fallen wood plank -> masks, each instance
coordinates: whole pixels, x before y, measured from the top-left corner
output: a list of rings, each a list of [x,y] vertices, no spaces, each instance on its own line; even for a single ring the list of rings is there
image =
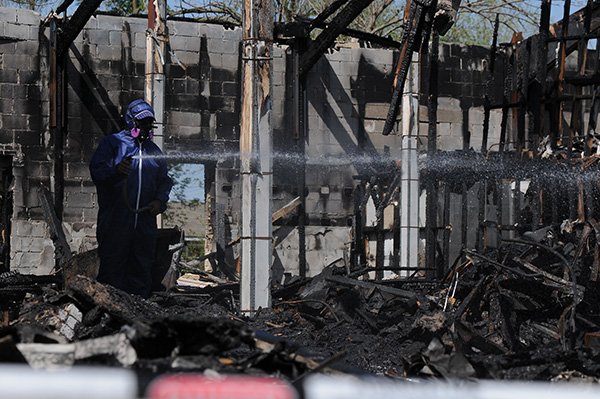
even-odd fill
[[[71,249],[67,242],[61,221],[57,217],[53,206],[50,192],[44,187],[42,186],[38,188],[38,194],[44,215],[50,231],[50,236],[54,244],[55,250],[55,257],[60,268],[62,268],[69,261],[72,256]]]
[[[123,366],[130,366],[137,361],[137,354],[130,342],[125,333],[119,333],[114,335],[76,342],[69,344],[52,344],[32,343],[16,344],[17,348],[33,369],[53,369],[70,368],[76,361],[93,357],[99,355],[112,355]]]
[[[371,289],[375,288],[382,292],[387,293],[398,296],[403,298],[412,299],[416,299],[416,294],[411,291],[395,288],[384,285],[353,279],[341,276],[328,276],[325,280],[332,282],[348,286],[354,286],[362,288]]]
[[[575,288],[580,296],[585,291],[585,287],[571,282],[546,272],[532,264],[518,257],[512,257],[515,261],[524,267],[537,274],[557,284],[564,286],[564,290],[574,291]]]
[[[134,296],[110,286],[102,284],[84,276],[78,276],[72,280],[68,290],[74,297],[94,306],[99,306],[116,319],[129,324],[133,324],[141,326],[146,325],[143,321],[161,316],[164,312],[158,305],[138,297]]]
[[[272,213],[272,223],[274,223],[294,211],[301,204],[301,200],[299,196],[298,196],[288,203],[276,211]]]

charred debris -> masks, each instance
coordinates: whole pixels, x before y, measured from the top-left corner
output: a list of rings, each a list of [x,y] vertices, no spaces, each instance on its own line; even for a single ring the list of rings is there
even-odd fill
[[[598,61],[587,58],[587,41],[598,31],[593,18],[599,7],[590,1],[587,7],[572,16],[566,7],[564,21],[549,29],[549,1],[543,0],[540,34],[531,39],[502,46],[495,39],[490,53],[490,86],[500,78],[505,89],[502,99],[486,98],[481,152],[473,152],[466,134],[464,151],[443,155],[435,147],[436,51],[426,51],[430,34],[434,44],[437,33],[421,29],[430,24],[431,2],[416,2],[410,10],[415,26],[409,26],[398,48],[406,49],[396,71],[397,82],[388,120],[395,120],[410,51],[423,51],[427,57],[430,140],[420,171],[422,189],[427,192],[427,216],[424,230],[425,262],[402,278],[384,279],[382,259],[369,266],[364,250],[365,234],[359,221],[367,198],[373,198],[379,216],[398,192],[398,180],[393,172],[362,179],[357,191],[351,260],[343,267],[331,266],[315,277],[289,277],[272,288],[272,307],[245,318],[239,314],[239,285],[230,270],[209,254],[214,273],[200,272],[196,286],[175,286],[144,300],[93,281],[93,254],[70,255],[65,249],[60,225],[54,220],[50,198],[44,207],[57,250],[57,274],[48,276],[21,275],[10,272],[0,275],[0,305],[3,315],[0,331],[0,362],[27,363],[35,368],[62,368],[83,363],[131,368],[143,374],[214,370],[221,373],[272,374],[296,382],[313,372],[377,374],[396,379],[418,377],[546,380],[567,379],[596,379],[600,377],[600,303],[598,281],[600,258],[600,225],[598,221],[596,135]],[[355,16],[369,1],[351,0],[340,18],[302,57],[300,73],[310,67]],[[461,194],[464,223],[460,224],[463,249],[451,258],[449,216],[451,194]],[[488,144],[489,112],[502,109],[502,130],[497,151],[492,152]],[[466,192],[478,191],[474,224],[468,223]],[[506,76],[497,77],[493,61],[501,50],[507,57]],[[566,75],[566,57],[577,50],[578,69],[575,75]],[[584,102],[590,100],[588,128],[583,129]],[[556,46],[559,57],[548,61],[549,46]],[[516,195],[527,185],[525,196]],[[570,105],[570,123],[565,115]],[[323,24],[322,17],[311,24]]]
[[[166,292],[157,292],[149,299],[137,298],[79,274],[66,283],[57,276],[29,276],[7,273],[0,276],[4,322],[0,332],[0,356],[3,362],[27,363],[36,368],[61,368],[83,364],[129,367],[143,374],[213,370],[223,373],[273,374],[297,382],[311,372],[377,374],[399,379],[415,377],[516,379],[537,380],[584,378],[594,380],[600,376],[600,303],[598,282],[599,226],[595,223],[576,223],[559,230],[548,227],[525,233],[521,239],[506,239],[499,248],[482,253],[466,249],[441,281],[416,278],[373,281],[363,272],[332,266],[313,278],[291,278],[286,284],[274,287],[272,308],[261,310],[250,318],[239,316],[239,286],[232,282],[199,288],[179,286]]]

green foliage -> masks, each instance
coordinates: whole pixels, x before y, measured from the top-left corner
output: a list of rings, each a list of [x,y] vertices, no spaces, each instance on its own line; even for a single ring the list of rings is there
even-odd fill
[[[50,0],[0,0],[0,6],[6,7],[19,8],[24,8],[32,10],[39,11],[43,8],[54,2]]]
[[[525,38],[537,32],[539,17],[539,4],[534,5],[527,1],[523,0],[512,1],[508,0],[478,0],[480,1],[462,2],[459,11],[457,21],[447,34],[441,40],[448,43],[473,44],[487,46],[491,45],[493,37],[494,21],[499,14],[500,27],[499,25],[498,43],[509,42],[514,33],[521,32]]]
[[[187,241],[186,245],[181,254],[181,260],[185,262],[185,261],[196,260],[204,256],[204,240],[197,241]]]
[[[171,193],[176,202],[186,203],[185,192],[186,190],[192,182],[192,178],[184,172],[183,164],[177,164],[171,166],[169,170],[169,176],[174,180],[174,185]]]
[[[122,16],[133,15],[147,11],[147,0],[104,0],[101,6],[101,9],[118,15],[124,15]]]
[[[441,39],[446,42],[469,44],[490,45],[493,32],[493,24],[496,14],[500,14],[499,42],[505,42],[510,40],[514,32],[523,32],[525,37],[535,32],[539,17],[539,2],[530,0],[463,0],[458,15],[457,24]],[[350,24],[351,28],[399,40],[401,36],[404,11],[404,0],[375,0]],[[169,14],[174,15],[182,15],[194,18],[199,21],[220,22],[241,25],[243,4],[241,0],[182,0],[170,3]],[[279,22],[290,22],[298,19],[303,20],[314,18],[325,10],[334,0],[275,0],[275,20]],[[344,41],[348,39],[341,36],[340,40]],[[329,20],[335,16],[333,12]],[[315,30],[313,37],[319,32]]]

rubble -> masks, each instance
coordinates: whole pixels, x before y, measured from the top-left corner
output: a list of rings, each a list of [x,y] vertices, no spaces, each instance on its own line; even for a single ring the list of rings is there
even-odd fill
[[[251,318],[239,317],[239,285],[208,274],[193,276],[194,282],[207,281],[206,287],[179,285],[169,291],[156,293],[148,300],[133,296],[80,275],[71,278],[68,286],[62,290],[58,276],[49,277],[10,275],[0,280],[0,288],[13,284],[12,288],[20,291],[20,302],[13,296],[12,321],[0,330],[0,357],[3,362],[25,362],[35,368],[69,367],[78,364],[106,365],[131,368],[141,373],[212,370],[221,373],[243,373],[278,376],[297,382],[312,373],[378,374],[394,379],[418,377],[443,379],[467,378],[542,380],[600,379],[599,352],[600,316],[595,261],[598,244],[592,223],[571,223],[571,228],[525,234],[523,239],[505,239],[500,248],[481,253],[465,249],[462,257],[440,282],[414,279],[372,281],[348,277],[352,272],[344,267],[331,266],[314,278],[294,278],[287,284],[274,288],[272,309],[262,309]]]

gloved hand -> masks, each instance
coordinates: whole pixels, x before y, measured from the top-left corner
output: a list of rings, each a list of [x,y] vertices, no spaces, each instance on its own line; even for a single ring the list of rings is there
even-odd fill
[[[120,174],[125,175],[129,175],[131,171],[132,160],[131,157],[127,157],[122,160],[117,166],[117,172]]]
[[[158,215],[160,212],[162,203],[158,200],[153,200],[148,204],[149,212],[154,216]]]

